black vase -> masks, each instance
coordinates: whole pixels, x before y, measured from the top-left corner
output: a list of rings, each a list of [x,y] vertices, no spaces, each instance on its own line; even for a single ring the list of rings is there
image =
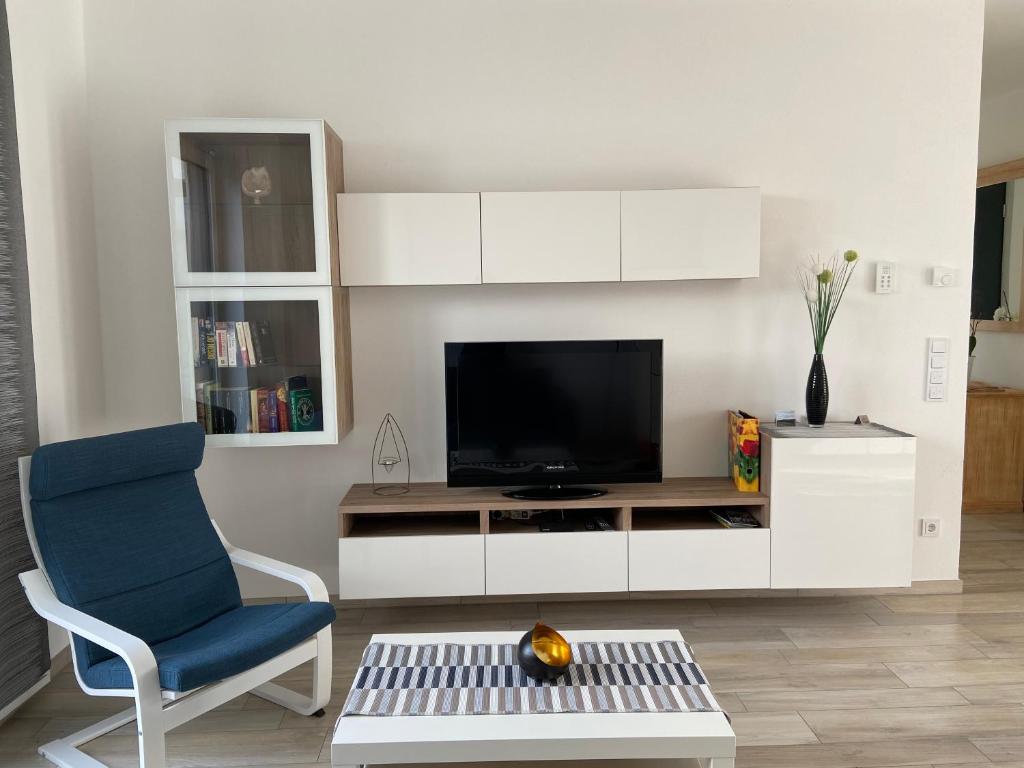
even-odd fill
[[[829,392],[826,368],[822,354],[814,354],[807,382],[805,399],[808,424],[813,427],[819,427],[825,425],[829,400]]]

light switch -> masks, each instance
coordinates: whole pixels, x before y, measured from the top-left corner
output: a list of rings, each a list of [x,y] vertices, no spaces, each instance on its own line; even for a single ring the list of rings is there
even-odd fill
[[[927,346],[927,358],[925,399],[930,402],[942,402],[946,400],[947,376],[948,363],[950,351],[950,343],[948,337],[933,337],[928,339]]]

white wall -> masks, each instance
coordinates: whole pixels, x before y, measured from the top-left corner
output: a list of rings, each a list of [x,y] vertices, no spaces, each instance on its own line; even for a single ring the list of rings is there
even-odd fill
[[[979,168],[1014,160],[1024,157],[1024,89],[982,101],[980,113]],[[1000,332],[979,333],[973,375],[975,380],[1007,386],[1024,387],[1024,334]]]
[[[336,586],[336,505],[351,482],[366,481],[374,430],[385,411],[395,412],[409,440],[415,480],[443,478],[442,341],[496,338],[662,337],[666,345],[666,475],[725,474],[725,408],[740,407],[762,414],[801,406],[812,346],[792,268],[812,251],[856,246],[866,259],[826,347],[835,419],[862,413],[920,435],[918,514],[943,519],[943,536],[916,540],[915,579],[950,579],[957,571],[969,288],[928,288],[925,270],[935,262],[970,271],[982,28],[981,0],[731,1],[585,0],[413,0],[150,2],[108,0],[86,5],[85,28],[109,427],[131,427],[175,421],[179,413],[161,127],[163,119],[188,115],[325,117],[344,139],[348,191],[614,189],[714,185],[760,185],[764,194],[762,278],[755,280],[652,284],[363,289],[352,291],[356,429],[337,448],[209,449],[200,480],[211,511],[238,544],[314,568]],[[948,403],[923,402],[925,337],[951,336],[954,354]],[[901,292],[886,297],[869,293],[875,259],[896,260],[902,272]],[[265,583],[249,583],[250,593],[276,591]]]
[[[44,4],[29,0],[7,0],[10,33],[32,313],[40,440],[47,443],[101,431],[104,401],[98,277],[85,82],[85,54],[81,0],[53,0]]]
[[[98,278],[85,83],[85,54],[81,0],[53,0],[45,4],[30,0],[7,0],[28,266],[40,440],[44,443],[73,438],[102,431],[104,402]],[[66,632],[50,628],[51,655],[67,644]]]

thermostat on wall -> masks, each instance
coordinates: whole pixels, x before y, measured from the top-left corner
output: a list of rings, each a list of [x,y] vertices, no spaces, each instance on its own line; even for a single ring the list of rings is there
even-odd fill
[[[876,272],[875,293],[880,294],[885,294],[892,293],[894,289],[896,272],[896,265],[892,262],[878,262],[876,265]]]
[[[932,276],[931,285],[937,287],[952,287],[955,282],[955,271],[951,268],[939,266],[932,267]]]

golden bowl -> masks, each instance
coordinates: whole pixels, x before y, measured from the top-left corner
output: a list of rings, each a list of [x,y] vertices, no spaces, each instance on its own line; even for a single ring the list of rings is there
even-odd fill
[[[526,632],[519,643],[517,656],[520,666],[529,677],[541,681],[553,680],[566,672],[572,661],[572,652],[569,644],[562,635],[550,627],[538,622],[532,630]]]

